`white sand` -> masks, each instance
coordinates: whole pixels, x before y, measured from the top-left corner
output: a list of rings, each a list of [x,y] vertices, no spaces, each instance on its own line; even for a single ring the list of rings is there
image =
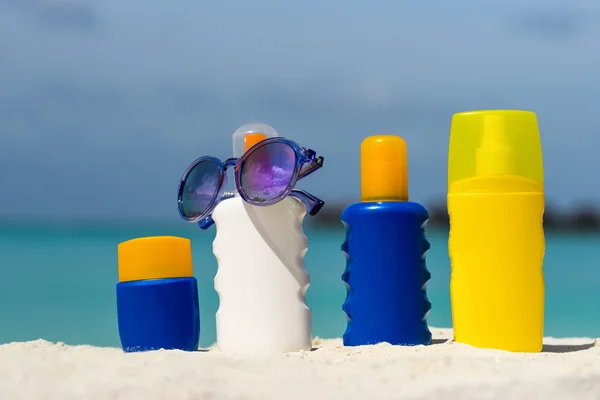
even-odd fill
[[[214,350],[191,353],[172,351],[126,354],[119,349],[55,344],[42,340],[0,346],[0,399],[128,399],[245,399],[276,400],[357,399],[366,400],[452,398],[469,399],[600,399],[600,347],[595,347],[595,339],[545,339],[544,352],[537,354],[521,354],[479,349],[445,340],[452,337],[451,329],[433,329],[435,344],[430,346],[398,347],[386,344],[351,348],[342,347],[340,339],[324,340],[315,339],[315,351],[276,355],[260,359],[233,359]]]

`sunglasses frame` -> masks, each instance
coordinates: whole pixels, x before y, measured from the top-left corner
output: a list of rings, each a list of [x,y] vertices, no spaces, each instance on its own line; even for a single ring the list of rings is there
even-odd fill
[[[294,197],[302,201],[306,206],[308,213],[313,216],[317,214],[324,205],[323,201],[309,193],[299,189],[293,189],[298,181],[314,172],[323,166],[324,157],[317,157],[315,151],[303,147],[288,139],[280,137],[272,137],[264,140],[256,144],[249,149],[239,158],[230,158],[224,161],[212,156],[204,156],[197,159],[188,166],[181,179],[178,190],[178,210],[181,218],[190,223],[197,223],[201,229],[208,229],[214,222],[211,216],[217,204],[221,201],[235,196],[235,193],[225,192],[225,188],[227,180],[227,170],[230,166],[234,168],[235,185],[240,196],[246,202],[255,206],[267,206],[272,205],[282,200],[287,196]],[[249,198],[244,191],[241,182],[241,174],[245,163],[256,151],[265,146],[274,143],[280,143],[290,146],[295,154],[295,164],[291,179],[285,190],[277,197],[265,202],[257,202]],[[184,214],[183,207],[183,190],[191,172],[201,163],[207,161],[214,162],[218,167],[217,187],[214,195],[205,212],[198,216],[189,217]]]

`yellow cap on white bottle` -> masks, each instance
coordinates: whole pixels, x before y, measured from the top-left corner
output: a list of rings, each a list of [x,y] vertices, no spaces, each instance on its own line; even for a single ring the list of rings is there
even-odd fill
[[[239,158],[254,144],[267,138],[278,137],[278,133],[269,125],[261,123],[249,123],[242,126],[235,131],[232,138],[233,146],[233,157]]]

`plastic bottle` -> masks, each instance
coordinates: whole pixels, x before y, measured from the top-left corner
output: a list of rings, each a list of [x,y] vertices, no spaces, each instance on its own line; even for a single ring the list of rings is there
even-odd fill
[[[537,352],[542,350],[544,309],[544,295],[543,262],[545,243],[542,221],[544,209],[544,187],[542,154],[536,114],[527,111],[497,110],[460,113],[453,115],[449,149],[448,188],[448,208],[451,224],[449,250],[452,271],[450,289],[455,340],[472,346],[520,352]]]
[[[347,259],[347,267],[341,278],[347,284],[347,298],[342,307],[348,318],[347,328],[343,336],[344,346],[355,346],[386,342],[396,345],[425,345],[431,343],[431,334],[427,326],[426,319],[431,307],[426,295],[426,287],[431,276],[426,266],[425,257],[430,246],[425,237],[424,227],[430,215],[422,205],[408,200],[407,162],[406,145],[402,137],[391,135],[379,135],[366,138],[361,145],[361,202],[349,206],[342,212],[342,221],[346,228],[346,238],[342,247]]]
[[[199,342],[200,326],[197,282],[193,275],[190,240],[184,238],[163,236],[132,239],[118,245],[118,262],[119,282],[116,287],[118,326],[122,347],[125,352],[132,352],[165,349],[177,349],[187,351],[197,351]]]
[[[217,343],[220,351],[233,355],[261,355],[312,349],[312,333],[311,311],[306,302],[306,294],[310,281],[309,275],[305,268],[304,257],[307,250],[307,239],[303,232],[302,225],[306,210],[302,201],[289,197],[271,206],[251,206],[238,196],[219,202],[212,215],[217,231],[212,250],[218,262],[218,271],[215,277],[215,288],[219,296],[220,304],[216,315]],[[258,141],[278,135],[273,129],[262,124],[248,124],[234,132],[234,156],[239,158],[245,150],[241,143],[245,143],[246,150]]]

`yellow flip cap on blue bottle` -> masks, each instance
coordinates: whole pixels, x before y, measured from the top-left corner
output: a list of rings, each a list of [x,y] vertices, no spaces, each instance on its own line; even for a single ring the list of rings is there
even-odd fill
[[[487,110],[458,113],[453,116],[450,136],[448,170],[448,210],[450,218],[449,254],[452,270],[450,288],[455,341],[479,347],[521,352],[538,352],[542,349],[544,314],[544,293],[543,264],[545,241],[543,228],[544,198],[544,181],[541,145],[536,115],[532,112],[512,110]]]

